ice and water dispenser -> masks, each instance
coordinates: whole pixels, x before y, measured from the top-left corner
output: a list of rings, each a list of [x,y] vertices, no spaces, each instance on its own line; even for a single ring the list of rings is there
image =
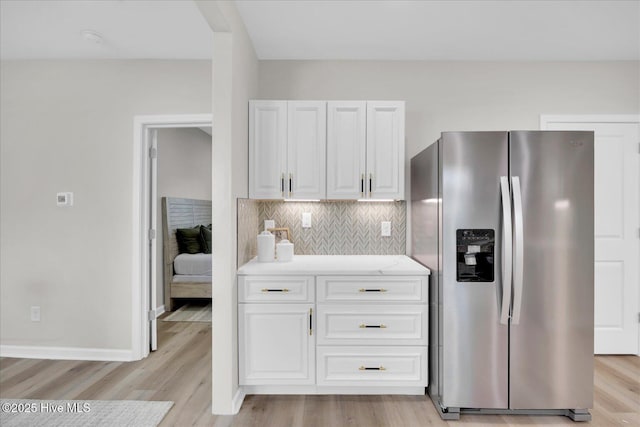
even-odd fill
[[[457,282],[494,282],[494,261],[495,233],[493,229],[456,229],[457,271]]]

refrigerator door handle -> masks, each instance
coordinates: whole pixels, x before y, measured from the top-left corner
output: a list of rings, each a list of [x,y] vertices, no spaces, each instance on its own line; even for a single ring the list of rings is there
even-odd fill
[[[523,288],[523,253],[524,247],[523,224],[523,215],[521,189],[519,177],[515,176],[511,178],[513,193],[514,219],[514,243],[515,245],[513,265],[514,279],[514,295],[512,319],[512,324],[516,326],[519,322],[521,311]]]
[[[507,176],[502,176],[500,179],[503,224],[502,243],[502,298],[500,310],[500,323],[506,325],[509,323],[509,309],[511,304],[512,274],[512,259],[513,255],[512,246],[513,239],[512,232],[512,218],[509,182]]]

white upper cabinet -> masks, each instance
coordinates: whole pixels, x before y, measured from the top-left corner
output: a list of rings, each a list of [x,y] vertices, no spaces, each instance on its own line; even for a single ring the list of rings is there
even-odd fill
[[[249,127],[249,197],[255,199],[326,199],[326,101],[283,101],[255,100],[250,102]]]
[[[326,199],[326,101],[288,101],[288,134],[287,149],[288,177],[288,198],[301,199]]]
[[[404,102],[390,101],[367,102],[367,181],[368,197],[376,199],[404,199],[404,145],[405,113]]]
[[[287,101],[260,100],[249,102],[249,197],[256,199],[265,199],[284,198],[284,175],[286,171],[287,141]]]
[[[365,197],[364,181],[366,170],[366,101],[342,101],[334,102],[330,101],[327,105],[328,115],[327,148],[327,199],[357,199]]]
[[[391,199],[400,200],[404,199],[404,101],[337,101],[328,103],[327,158],[327,199]]]
[[[404,137],[405,109],[403,101],[288,101],[254,100],[250,102],[249,127],[249,197],[253,199],[404,199]]]

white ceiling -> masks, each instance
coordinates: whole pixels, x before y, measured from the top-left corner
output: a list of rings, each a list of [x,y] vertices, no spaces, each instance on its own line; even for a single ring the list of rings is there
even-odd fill
[[[353,0],[241,0],[236,3],[260,59],[382,59],[405,60],[640,60],[640,0],[614,1],[545,0],[517,1],[451,0],[447,1]],[[212,57],[212,32],[192,0],[25,1],[0,0],[0,57],[5,59],[58,58],[130,58],[203,59]],[[98,44],[82,39],[81,32],[87,28],[103,35],[104,43]]]
[[[189,0],[139,1],[135,0],[83,1],[76,0],[66,1],[26,1],[0,0],[0,56],[5,59],[80,58],[98,58],[211,59],[213,46],[211,30],[194,2]],[[105,40],[99,44],[86,40],[80,34],[86,28],[98,32]]]
[[[317,1],[308,0],[287,1],[244,0],[236,2],[260,59],[375,59],[416,60],[640,60],[640,1],[562,1],[558,0],[514,1]]]

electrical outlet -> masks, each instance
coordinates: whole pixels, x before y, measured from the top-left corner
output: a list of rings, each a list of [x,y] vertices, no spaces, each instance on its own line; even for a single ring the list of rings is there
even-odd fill
[[[387,237],[391,236],[391,222],[389,221],[382,221],[381,224],[381,236],[383,237]]]
[[[266,230],[275,228],[275,220],[265,220],[264,223],[264,229]]]
[[[302,227],[305,228],[311,228],[311,213],[309,212],[304,212],[306,213],[302,213]]]
[[[31,306],[30,312],[31,314],[31,321],[35,322],[39,322],[41,319],[40,314],[40,306]]]

